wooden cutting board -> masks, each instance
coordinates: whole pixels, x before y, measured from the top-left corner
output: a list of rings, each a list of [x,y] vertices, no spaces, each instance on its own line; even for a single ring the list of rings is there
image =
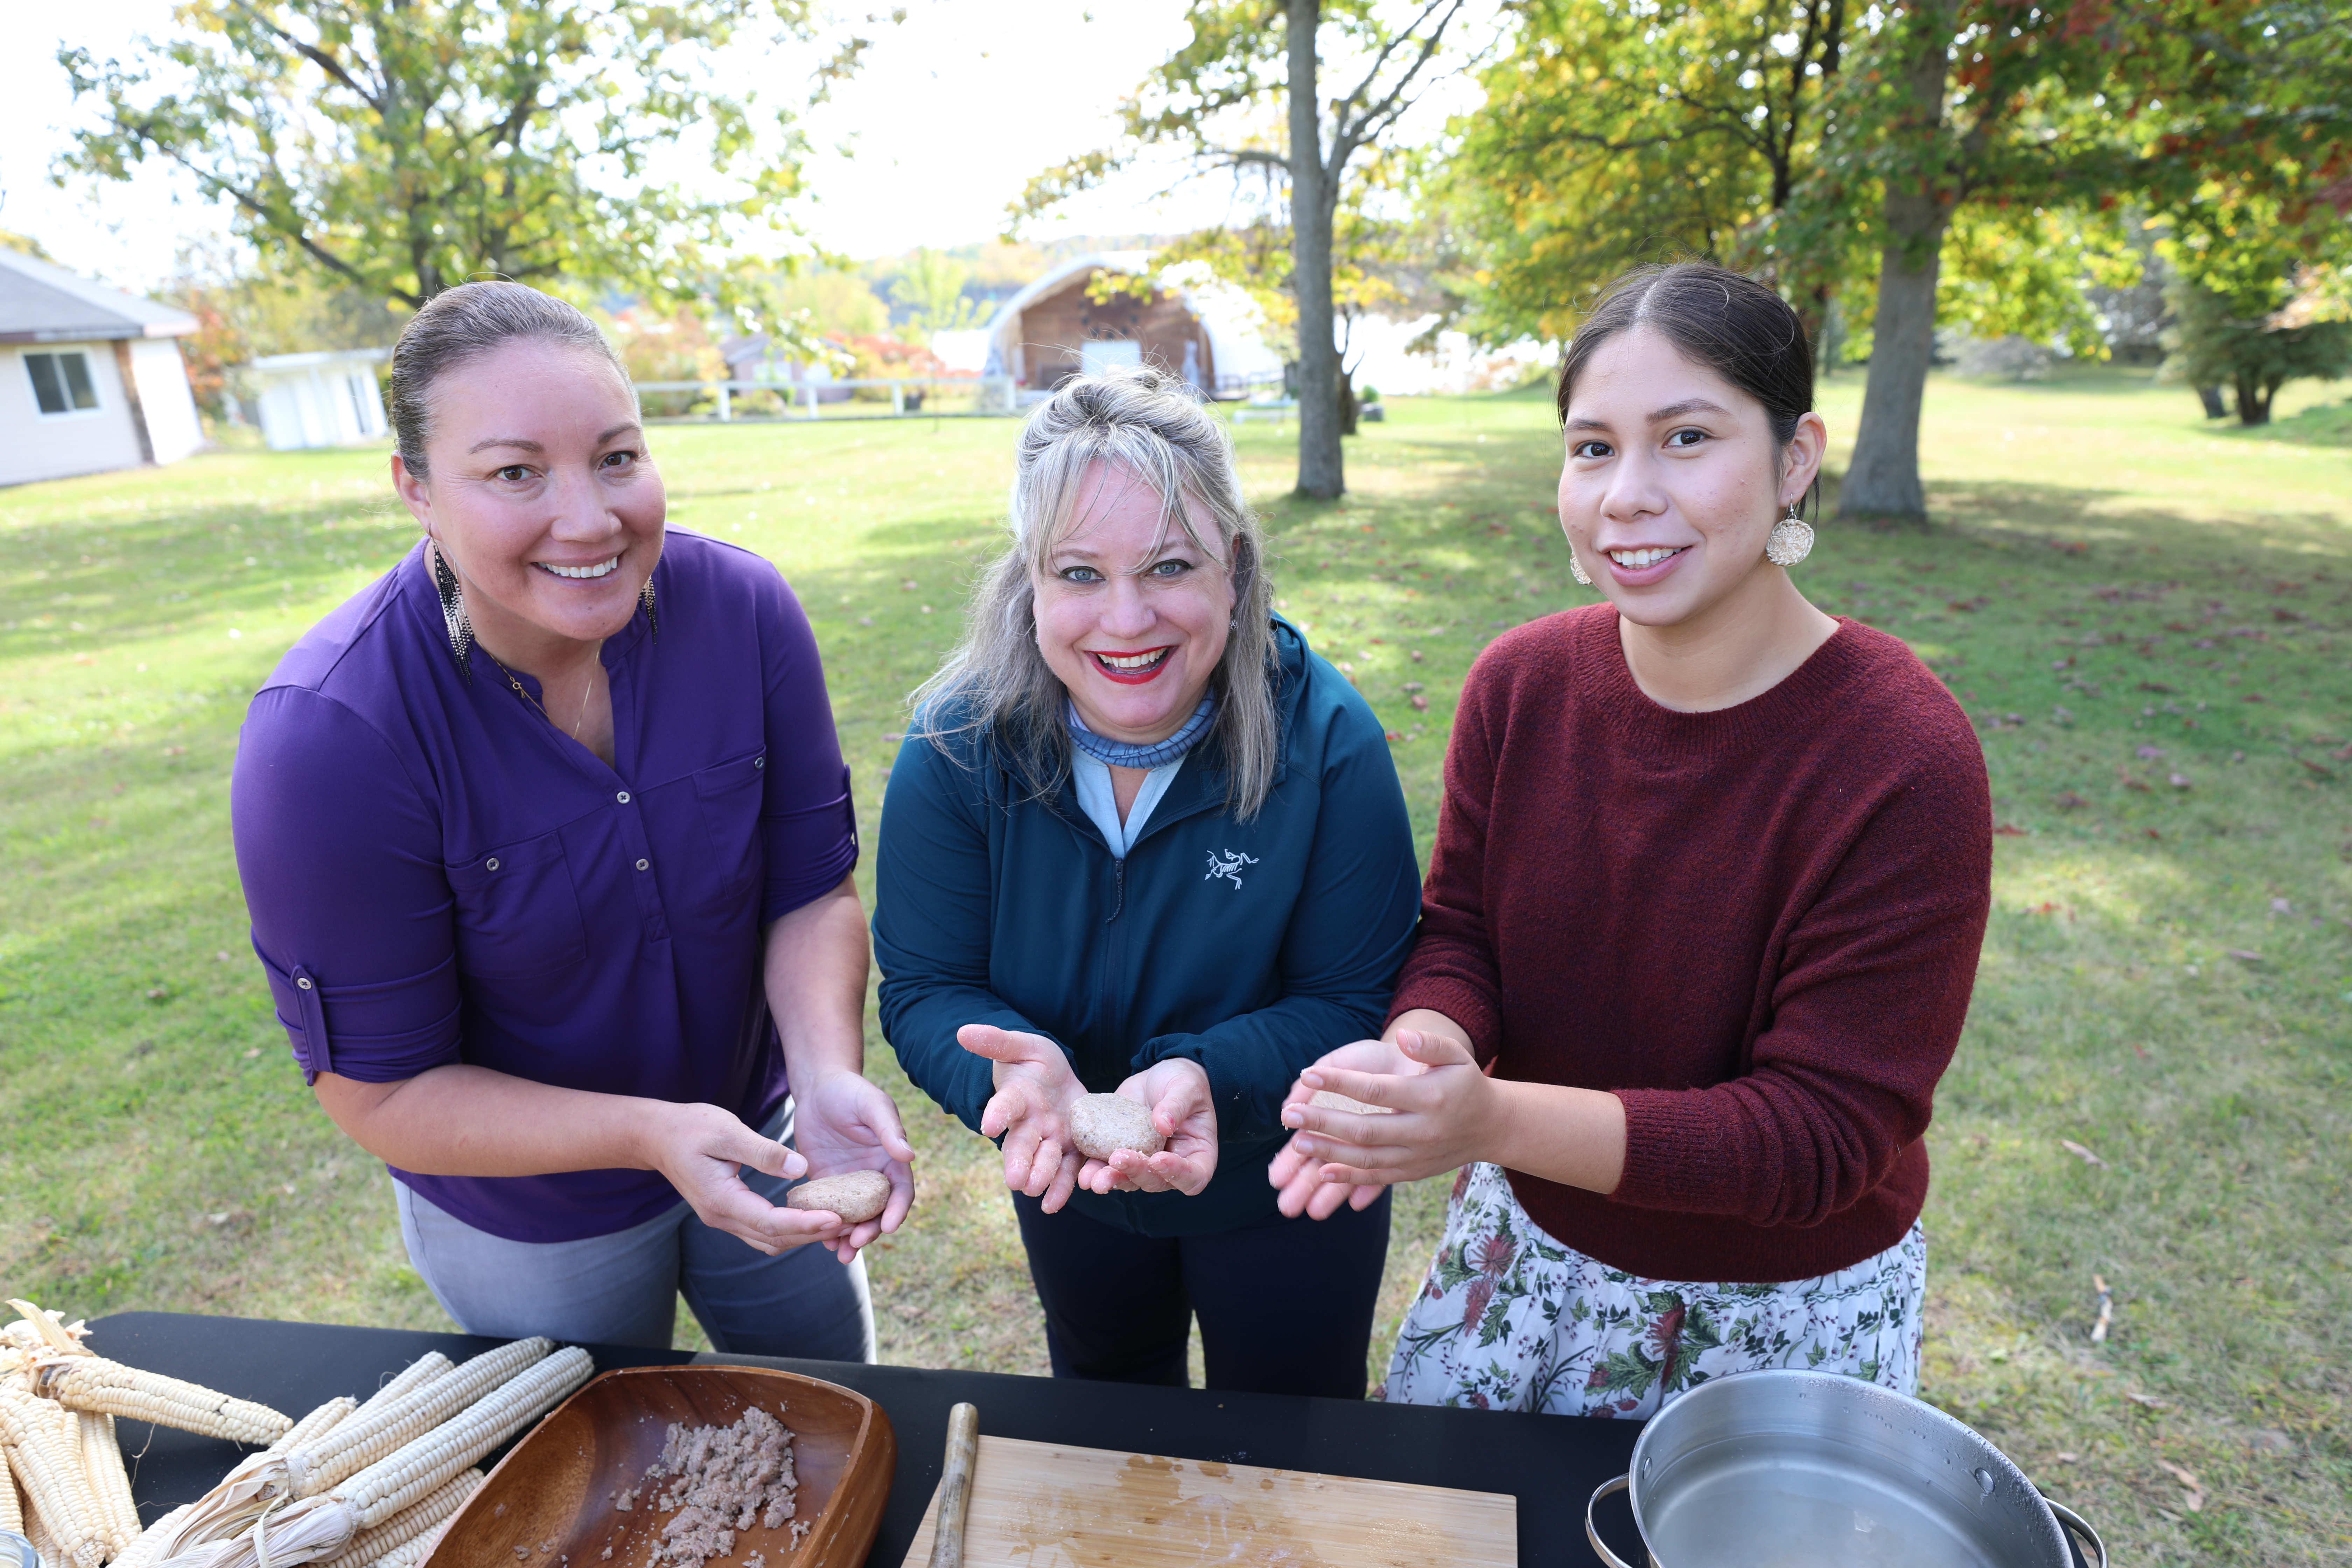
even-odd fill
[[[1509,1496],[982,1436],[980,1440],[968,1514],[965,1568],[1181,1568],[1213,1563],[1250,1568],[1507,1568],[1516,1564],[1516,1500]],[[927,1568],[940,1501],[936,1492],[904,1563],[906,1568]]]

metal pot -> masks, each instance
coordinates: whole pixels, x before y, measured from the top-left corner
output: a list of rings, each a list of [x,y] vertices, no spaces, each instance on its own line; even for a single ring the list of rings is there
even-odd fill
[[[1967,1426],[1924,1403],[1853,1377],[1805,1371],[1758,1371],[1712,1380],[1679,1397],[1649,1421],[1633,1450],[1629,1473],[1603,1484],[1587,1503],[1587,1535],[1595,1552],[1612,1568],[1631,1568],[1604,1546],[1592,1521],[1592,1505],[1615,1491],[1627,1490],[1651,1568],[2070,1568],[2074,1560],[2061,1525],[2089,1543],[2096,1568],[2107,1568],[2105,1547],[2095,1529],[2068,1510],[2045,1499],[2005,1456]]]

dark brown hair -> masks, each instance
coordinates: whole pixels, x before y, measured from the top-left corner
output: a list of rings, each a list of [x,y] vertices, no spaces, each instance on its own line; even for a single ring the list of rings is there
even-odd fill
[[[434,297],[406,323],[394,346],[390,374],[390,411],[398,451],[407,470],[420,479],[428,477],[425,448],[429,438],[432,390],[440,377],[511,340],[530,339],[571,347],[603,358],[628,386],[628,373],[594,323],[572,304],[523,284],[499,280],[461,283]]]
[[[1662,335],[1689,360],[1710,370],[1764,405],[1774,438],[1776,470],[1802,415],[1812,410],[1814,372],[1810,341],[1797,314],[1770,287],[1743,274],[1704,261],[1641,267],[1618,278],[1578,329],[1563,359],[1556,396],[1559,417],[1565,424],[1578,377],[1605,342],[1635,327],[1647,327]]]

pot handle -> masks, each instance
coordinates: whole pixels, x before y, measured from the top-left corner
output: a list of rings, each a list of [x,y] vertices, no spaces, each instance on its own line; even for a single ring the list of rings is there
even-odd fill
[[[1630,1486],[1630,1472],[1603,1483],[1589,1498],[1585,1517],[1585,1525],[1588,1540],[1593,1551],[1609,1568],[1632,1568],[1609,1549],[1599,1535],[1593,1517],[1593,1509],[1601,1499],[1628,1489]],[[2103,1547],[2100,1568],[2105,1568]]]
[[[2095,1568],[2108,1568],[2108,1557],[2102,1537],[2091,1524],[2075,1511],[2044,1496],[2043,1501],[2062,1525],[2063,1529],[2074,1535],[2087,1540],[2095,1555]]]

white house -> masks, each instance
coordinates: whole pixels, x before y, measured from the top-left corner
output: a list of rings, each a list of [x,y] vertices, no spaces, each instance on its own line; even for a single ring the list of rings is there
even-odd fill
[[[176,338],[197,331],[198,321],[185,312],[102,286],[16,251],[0,247],[0,485],[176,461],[202,447],[204,436]]]
[[[261,426],[268,445],[275,450],[338,446],[374,440],[386,435],[388,427],[374,366],[390,357],[389,348],[302,353],[257,358],[243,369],[259,405]]]

